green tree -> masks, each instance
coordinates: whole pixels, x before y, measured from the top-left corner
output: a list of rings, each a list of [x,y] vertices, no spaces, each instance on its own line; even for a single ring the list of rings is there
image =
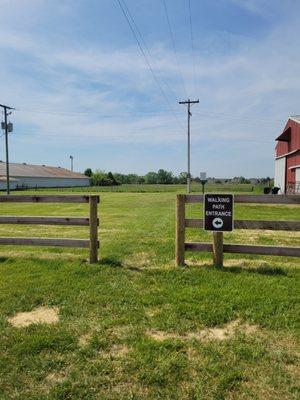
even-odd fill
[[[167,171],[162,169],[159,169],[157,173],[157,183],[160,184],[168,184],[173,183],[173,176],[172,172]]]
[[[113,172],[108,172],[107,176],[108,184],[108,185],[113,186],[120,184],[117,182],[119,181],[117,181],[112,173]]]
[[[109,184],[108,178],[106,173],[105,171],[97,170],[98,171],[94,172],[91,178],[91,185],[94,186],[108,186]]]
[[[118,184],[122,184],[127,183],[126,179],[126,175],[119,173],[115,173],[113,174],[115,179],[118,183]]]
[[[185,184],[187,181],[187,173],[185,172],[181,172],[178,177],[178,182],[181,184]]]
[[[144,178],[145,178],[145,183],[148,184],[156,184],[157,182],[157,173],[156,173],[152,171],[151,171],[147,173]]]
[[[93,173],[91,168],[87,168],[84,172],[84,175],[90,177],[92,177]]]
[[[240,183],[243,184],[247,184],[251,183],[250,180],[249,180],[244,177],[240,177]]]
[[[139,182],[139,176],[136,174],[128,174],[127,177],[127,183],[132,184],[138,184]]]

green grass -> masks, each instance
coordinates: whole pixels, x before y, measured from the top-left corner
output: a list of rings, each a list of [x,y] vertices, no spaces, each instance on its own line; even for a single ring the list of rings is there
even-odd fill
[[[100,215],[101,263],[91,266],[87,264],[87,251],[83,249],[72,249],[0,246],[0,398],[32,400],[57,399],[215,399],[299,399],[299,341],[299,261],[294,258],[226,255],[224,270],[213,269],[210,254],[186,253],[188,268],[174,268],[174,229],[175,193],[165,193],[101,193]],[[56,215],[87,216],[87,205],[73,204],[7,204],[0,206],[0,215]],[[42,226],[0,225],[0,236],[12,236],[87,237],[87,228]],[[236,218],[299,220],[299,206],[237,205],[235,212]],[[225,235],[225,241],[300,246],[300,233],[237,231]],[[30,311],[42,305],[59,307],[60,322],[52,325],[35,325],[19,329],[12,327],[6,319],[19,311]],[[240,332],[224,341],[195,339],[187,335],[210,327],[221,326],[238,318],[245,323],[257,326],[256,332],[250,335]],[[188,240],[211,241],[211,234],[201,230],[187,230]],[[203,214],[200,205],[189,205],[187,211],[188,217],[199,217]],[[162,342],[154,339],[151,335],[152,330],[173,334]]]

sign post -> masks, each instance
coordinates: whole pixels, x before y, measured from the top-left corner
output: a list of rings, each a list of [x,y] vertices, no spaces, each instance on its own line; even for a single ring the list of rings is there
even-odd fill
[[[200,180],[202,187],[202,192],[204,195],[205,191],[205,185],[207,182],[206,176],[206,172],[200,172]]]
[[[217,267],[223,267],[223,232],[233,231],[233,207],[234,199],[232,194],[204,194],[204,230],[211,231],[213,232],[213,245],[214,265]]]

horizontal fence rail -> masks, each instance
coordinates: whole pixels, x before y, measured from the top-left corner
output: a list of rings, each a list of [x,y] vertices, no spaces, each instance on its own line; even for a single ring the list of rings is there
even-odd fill
[[[24,195],[0,195],[0,203],[7,202],[11,202],[34,203],[89,203],[89,198],[92,196],[82,195],[42,195],[38,196]]]
[[[255,245],[226,244],[225,244],[223,246],[223,253],[237,253],[241,254],[241,253],[261,255],[287,256],[294,257],[300,257],[300,248],[292,247],[263,246]],[[213,252],[213,245],[208,243],[196,243],[190,242],[192,243],[185,243],[185,250],[192,251]]]
[[[175,249],[176,265],[185,265],[185,251],[190,251],[213,252],[214,258],[214,264],[217,266],[223,266],[223,253],[232,253],[283,256],[300,257],[300,247],[269,246],[236,244],[223,244],[223,232],[213,232],[213,243],[185,243],[185,228],[203,228],[204,223],[203,219],[189,218],[185,218],[185,203],[191,204],[200,203],[204,202],[204,195],[177,195],[176,210],[176,236]],[[300,231],[300,221],[276,221],[254,220],[234,220],[234,229],[259,230],[296,231]],[[285,204],[300,205],[300,195],[235,195],[234,200],[235,203],[279,204]]]
[[[271,221],[249,220],[234,220],[234,229],[258,230],[262,229],[263,230],[275,230],[296,231],[300,231],[300,221]],[[185,227],[190,228],[203,228],[204,224],[203,219],[185,219]],[[1,224],[1,219],[0,222]]]
[[[0,224],[11,224],[50,225],[79,226],[89,226],[89,239],[58,238],[10,237],[0,237],[0,245],[17,245],[40,246],[70,247],[79,248],[89,248],[90,255],[89,258],[90,263],[96,263],[98,260],[98,251],[99,247],[98,232],[99,221],[98,214],[98,204],[101,198],[97,195],[61,195],[29,196],[8,195],[4,196],[0,196],[0,203],[58,203],[85,203],[89,204],[89,217],[73,217],[33,216],[0,216]]]
[[[299,195],[234,195],[234,203],[248,203],[269,204],[299,204],[300,200]],[[185,195],[186,199],[186,203],[201,203],[205,200],[203,195]]]
[[[0,216],[0,224],[26,224],[49,225],[62,225],[83,226],[89,226],[89,218],[79,217],[42,217],[20,216]],[[98,220],[98,226],[99,224],[99,218]]]
[[[66,247],[89,248],[90,241],[85,239],[73,239],[51,238],[21,238],[9,237],[7,238],[0,238],[0,245],[17,245],[40,246],[45,246]]]

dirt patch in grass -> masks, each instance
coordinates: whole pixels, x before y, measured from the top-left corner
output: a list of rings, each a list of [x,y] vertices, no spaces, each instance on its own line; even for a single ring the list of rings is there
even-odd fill
[[[247,270],[259,271],[260,269],[269,268],[277,268],[274,264],[262,259],[258,259],[252,260],[245,258],[229,258],[227,257],[224,261],[224,268],[236,267]],[[208,267],[212,268],[213,263],[212,259],[186,259],[186,265],[193,267],[197,266],[202,267]],[[279,265],[285,268],[295,268],[295,262],[285,260],[281,260]]]
[[[168,332],[155,330],[148,330],[147,335],[158,341],[162,341],[170,339],[188,340],[193,339],[206,341],[211,340],[221,341],[230,339],[234,337],[236,333],[243,333],[249,335],[254,333],[260,328],[256,325],[251,325],[247,323],[243,323],[238,319],[234,320],[227,323],[227,324],[221,327],[207,328],[199,331],[193,332],[189,332],[182,335],[175,333]]]
[[[185,339],[188,337],[174,333],[167,332],[163,331],[155,330],[151,329],[153,330],[148,330],[146,331],[147,335],[157,341],[162,341],[170,339]]]
[[[8,318],[8,322],[15,327],[20,328],[28,326],[32,324],[36,324],[40,323],[49,324],[57,323],[59,321],[58,308],[41,307],[29,312],[21,312],[12,317]]]
[[[35,388],[36,393],[39,389],[42,393],[49,393],[50,390],[60,384],[61,384],[67,380],[68,376],[68,372],[65,370],[61,371],[57,371],[48,373],[44,378],[42,382],[41,380],[35,387]]]
[[[134,267],[143,268],[151,266],[151,265],[153,261],[153,256],[154,255],[149,252],[140,252],[127,257],[124,261],[124,265],[128,267]]]
[[[120,382],[113,384],[110,389],[114,396],[112,398],[110,395],[106,398],[122,399],[125,398],[140,399],[144,399],[148,398],[150,391],[150,389],[145,386],[145,384],[141,386],[137,383],[136,382],[124,381],[125,382]],[[128,397],[124,397],[124,394],[128,395],[126,396]]]
[[[150,318],[152,318],[158,315],[162,312],[162,308],[164,307],[150,307],[145,310],[145,312],[146,316]]]
[[[127,346],[123,344],[114,344],[110,350],[109,354],[114,358],[120,358],[124,357],[128,354],[129,350],[128,346]]]
[[[264,267],[270,266],[270,264],[264,260],[257,259],[255,260],[248,260],[244,258],[238,259],[234,258],[236,259],[225,259],[224,262],[224,267],[230,267],[234,266],[243,267],[251,267],[255,268]],[[187,259],[185,263],[189,266],[206,266],[211,264],[213,260],[206,260],[208,259],[200,260]]]
[[[79,347],[85,347],[90,341],[92,337],[92,334],[88,333],[86,334],[85,334],[79,337],[78,342]]]
[[[222,327],[217,327],[213,328],[205,329],[199,332],[195,336],[195,338],[210,340],[224,340],[232,338],[238,332],[245,333],[243,334],[249,335],[254,333],[260,328],[256,325],[251,325],[247,323],[243,323],[238,319],[228,323]]]
[[[117,338],[120,339],[126,339],[132,332],[134,328],[130,325],[121,325],[119,326],[115,326],[109,330],[109,332],[112,336]]]
[[[66,372],[53,372],[55,373],[50,373],[45,377],[45,381],[52,385],[58,384],[66,380],[67,376]]]

